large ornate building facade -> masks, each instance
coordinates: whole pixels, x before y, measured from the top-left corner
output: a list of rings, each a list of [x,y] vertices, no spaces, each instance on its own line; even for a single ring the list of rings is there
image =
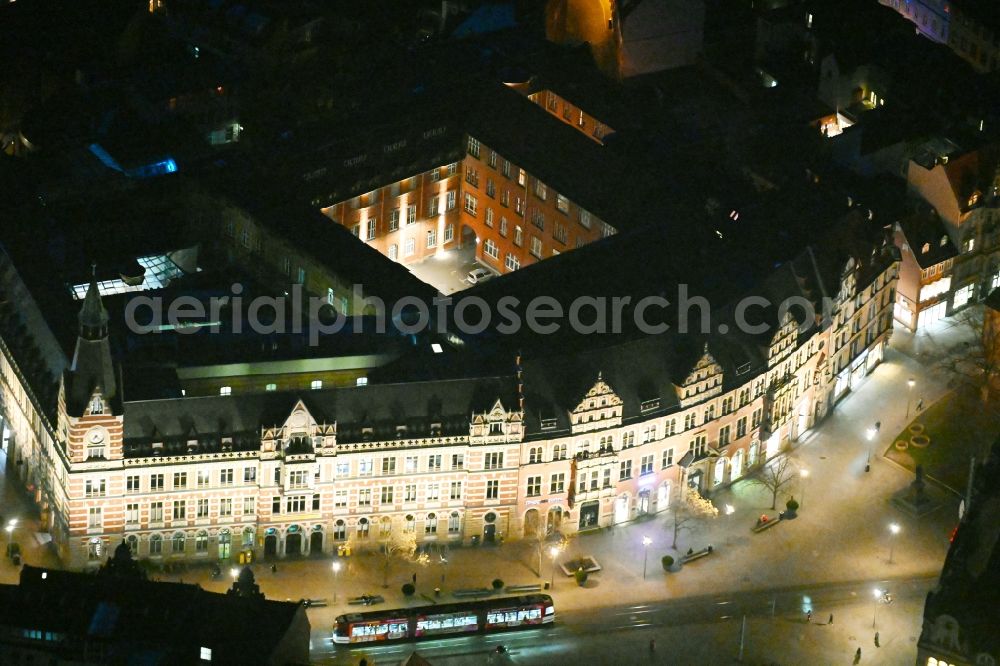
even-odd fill
[[[414,531],[421,542],[466,543],[612,525],[666,509],[684,483],[708,493],[738,479],[781,452],[833,409],[836,401],[878,364],[891,331],[898,254],[887,243],[859,252],[828,252],[825,260],[811,249],[776,272],[774,285],[786,285],[781,297],[828,298],[829,315],[804,321],[791,314],[769,316],[766,334],[657,335],[564,359],[527,359],[507,376],[289,391],[269,391],[131,401],[109,353],[108,315],[94,284],[81,305],[76,349],[59,382],[55,418],[49,419],[5,331],[1,347],[4,426],[11,431],[10,466],[33,492],[61,556],[70,567],[96,565],[123,538],[140,558],[198,560],[333,553],[350,538],[373,545],[393,531]]]

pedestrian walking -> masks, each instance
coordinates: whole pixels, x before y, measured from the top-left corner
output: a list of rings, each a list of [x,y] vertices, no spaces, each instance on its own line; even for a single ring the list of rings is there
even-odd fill
[[[862,650],[861,652],[861,647],[858,647],[856,651],[855,656],[854,663],[857,664],[860,662],[861,658]]]
[[[832,613],[831,613],[829,617],[828,624],[830,624],[832,625],[834,621],[834,617]]]
[[[919,398],[917,403],[917,407],[916,407],[918,412],[922,410],[923,408],[923,397]]]
[[[876,630],[874,637],[874,643],[876,648],[879,648],[880,646],[879,636],[879,632],[877,631]]]
[[[650,639],[649,644],[649,650],[651,653],[655,652],[655,639]]]
[[[812,612],[811,610],[808,610],[806,614],[807,622],[808,623],[810,623],[811,622]]]
[[[412,582],[415,586],[417,579],[417,574],[415,573],[413,573],[412,578]]]

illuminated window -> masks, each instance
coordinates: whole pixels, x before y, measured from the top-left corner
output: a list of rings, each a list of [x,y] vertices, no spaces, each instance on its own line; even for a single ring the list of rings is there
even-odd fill
[[[231,395],[233,389],[229,386],[223,386],[219,388],[219,392],[220,396],[227,396]]]
[[[398,259],[398,245],[393,244],[388,247],[388,257],[394,261]]]
[[[445,227],[444,234],[444,242],[447,243],[452,241],[454,237],[454,224],[450,224]]]
[[[530,253],[537,258],[542,258],[543,248],[542,243],[540,239],[536,237],[532,237],[530,247]]]
[[[477,215],[477,199],[469,193],[467,191],[464,196],[464,211],[473,216]]]
[[[479,159],[480,153],[480,142],[473,137],[469,137],[468,148],[468,153],[473,156]]]
[[[505,259],[505,268],[510,271],[514,271],[519,269],[519,258],[513,254],[507,252]]]
[[[499,255],[499,249],[496,243],[491,239],[487,239],[484,245],[484,253],[490,257],[494,259],[498,259]]]
[[[437,243],[437,232],[435,229],[427,230],[426,239],[426,247],[431,248],[435,247]]]

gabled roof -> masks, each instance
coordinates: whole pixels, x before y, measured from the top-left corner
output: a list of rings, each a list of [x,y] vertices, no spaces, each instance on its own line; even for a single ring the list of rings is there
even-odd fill
[[[517,408],[514,376],[447,380],[301,391],[284,391],[124,403],[126,456],[149,455],[152,442],[163,442],[166,456],[172,448],[186,451],[188,440],[197,440],[200,449],[217,451],[222,437],[234,437],[233,448],[258,448],[261,428],[281,427],[300,400],[318,423],[337,424],[338,442],[348,442],[397,438],[397,426],[406,426],[407,437],[430,435],[434,423],[440,424],[440,436],[468,435],[468,424],[473,412],[489,410],[499,398],[507,410]],[[371,427],[370,436],[362,431]]]
[[[914,213],[899,220],[900,227],[912,254],[921,268],[925,269],[955,257],[959,254],[957,249],[952,242],[942,221],[938,215],[931,211],[922,211]]]
[[[960,210],[966,210],[970,208],[969,200],[975,192],[987,193],[990,189],[998,167],[998,160],[1000,153],[998,145],[989,145],[949,159],[942,167]]]

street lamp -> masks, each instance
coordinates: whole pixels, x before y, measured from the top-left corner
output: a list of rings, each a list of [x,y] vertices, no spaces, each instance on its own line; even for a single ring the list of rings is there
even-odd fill
[[[912,377],[907,380],[908,390],[907,405],[906,416],[907,421],[909,416],[911,406],[912,394],[912,390],[915,385],[915,381]]]
[[[4,528],[4,530],[7,534],[7,539],[8,541],[7,552],[9,556],[11,548],[10,546],[13,542],[13,533],[16,528],[18,522],[16,518],[9,520],[7,524]]]
[[[556,569],[556,559],[560,551],[558,547],[554,546],[550,546],[549,553],[552,560],[552,577],[550,587],[554,589],[554,584]]]
[[[799,504],[800,508],[804,506],[805,482],[809,475],[809,470],[804,468],[800,470],[800,476],[802,480],[802,483],[800,495],[800,500]]]
[[[872,442],[880,427],[880,422],[875,422],[877,423],[866,430],[866,435],[869,443],[866,459],[865,473],[870,471],[870,461],[872,445]]]
[[[334,599],[334,603],[338,602],[337,601],[337,591],[339,579],[339,572],[341,569],[342,564],[338,561],[334,561],[332,564],[332,569],[334,573],[335,577]]]
[[[874,600],[873,623],[873,629],[876,628],[877,615],[878,603],[883,594],[882,590],[876,588],[873,591]]]
[[[643,575],[644,581],[646,578],[647,565],[648,557],[648,546],[652,544],[652,539],[647,536],[643,536],[642,543],[644,547],[644,560]]]
[[[230,571],[232,577],[234,581],[236,581],[239,575],[239,569],[236,567],[232,567]]]
[[[893,562],[893,551],[895,539],[894,537],[900,532],[901,528],[898,523],[891,523],[889,526],[890,533],[891,535],[890,540],[890,544],[889,563],[892,564]]]

